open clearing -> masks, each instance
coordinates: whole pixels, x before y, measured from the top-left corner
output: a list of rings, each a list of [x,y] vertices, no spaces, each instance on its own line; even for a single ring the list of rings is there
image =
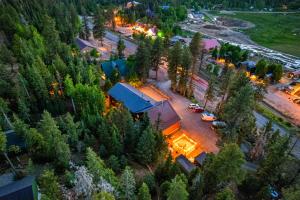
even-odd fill
[[[290,13],[286,14],[278,13],[274,14],[270,13],[235,13],[235,15],[225,15],[231,18],[236,18],[251,22],[251,23],[255,24],[255,27],[241,31],[249,35],[252,40],[257,43],[263,46],[286,53],[296,56],[300,57],[300,13]]]

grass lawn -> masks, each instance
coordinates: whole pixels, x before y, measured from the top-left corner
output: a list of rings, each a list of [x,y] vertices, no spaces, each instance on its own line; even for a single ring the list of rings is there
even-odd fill
[[[266,47],[296,56],[300,57],[300,13],[294,14],[269,14],[247,13],[238,13],[229,16],[232,17],[244,20],[251,22],[257,26],[251,29],[245,30],[243,31],[250,36],[252,40],[261,45]]]

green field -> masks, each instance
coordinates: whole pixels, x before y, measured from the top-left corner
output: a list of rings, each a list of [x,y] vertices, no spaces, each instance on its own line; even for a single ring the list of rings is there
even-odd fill
[[[300,57],[300,13],[294,14],[269,14],[247,13],[235,13],[234,18],[245,20],[251,22],[257,26],[251,29],[246,30],[242,31],[250,36],[252,40],[261,45],[269,48],[283,52]],[[230,17],[233,17],[231,14]]]

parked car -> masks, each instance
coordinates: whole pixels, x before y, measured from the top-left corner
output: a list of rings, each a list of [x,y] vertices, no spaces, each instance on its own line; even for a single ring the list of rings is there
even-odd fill
[[[207,112],[203,112],[202,114],[201,112],[201,119],[204,121],[215,121],[217,119],[215,115],[211,113]]]
[[[296,104],[299,104],[300,106],[300,99],[295,99],[292,101]]]
[[[219,129],[224,128],[228,125],[224,122],[222,121],[213,121],[212,124],[212,129]]]
[[[279,198],[279,194],[274,187],[273,187],[269,185],[269,189],[268,187],[269,191],[270,195],[271,195],[271,199],[275,199],[274,200]]]
[[[188,108],[190,109],[194,109],[196,107],[200,107],[199,104],[196,104],[192,103],[190,104],[189,104]]]
[[[193,112],[198,113],[202,113],[204,110],[204,108],[200,106],[196,107],[195,106],[192,110]]]

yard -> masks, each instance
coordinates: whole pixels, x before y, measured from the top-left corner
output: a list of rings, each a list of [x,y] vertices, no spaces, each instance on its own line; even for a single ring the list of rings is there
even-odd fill
[[[253,23],[256,27],[242,31],[249,35],[252,40],[261,45],[269,48],[300,57],[300,13],[294,14],[280,14],[258,13],[238,13],[229,16],[232,17],[248,21]]]

